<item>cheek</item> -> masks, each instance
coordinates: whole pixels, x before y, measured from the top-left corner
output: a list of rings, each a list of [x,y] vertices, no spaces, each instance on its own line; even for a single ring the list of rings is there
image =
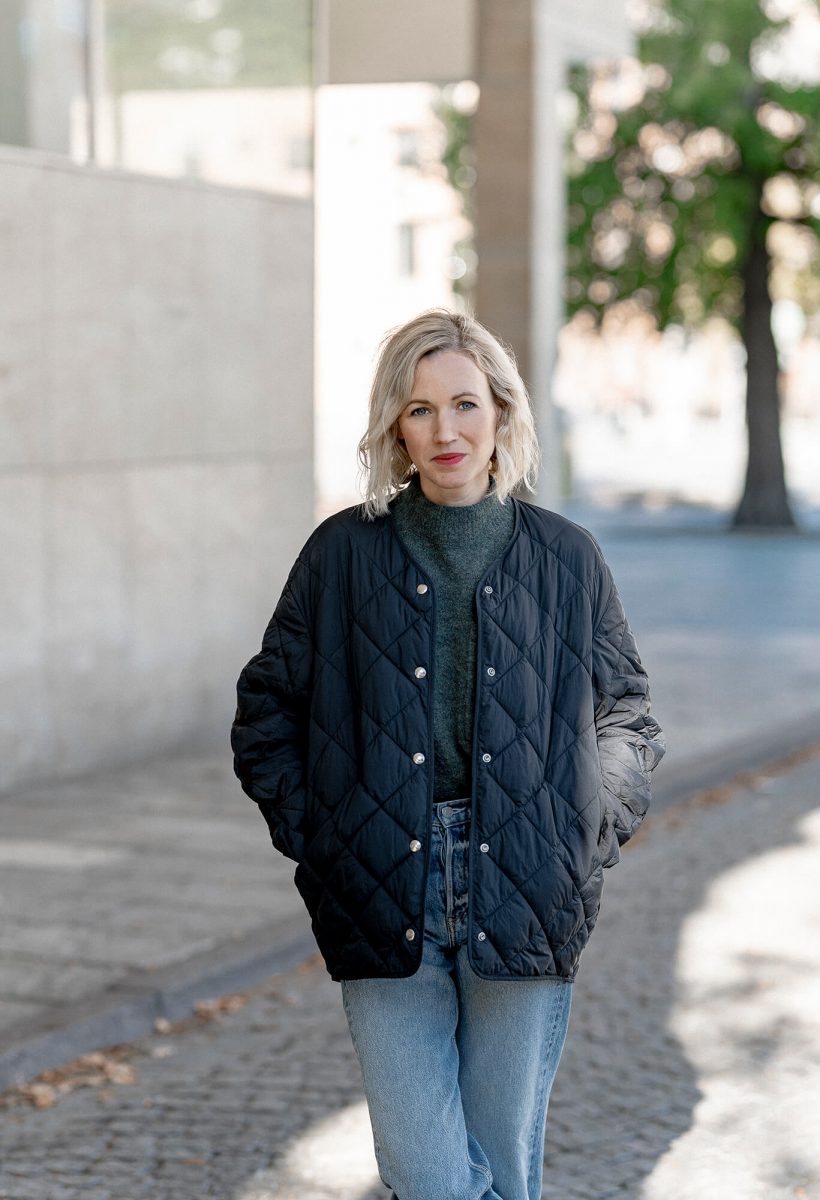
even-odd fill
[[[411,422],[399,422],[399,432],[408,447],[419,443],[419,436],[420,432],[419,427]]]
[[[399,443],[412,460],[415,452],[415,448],[418,440],[412,427],[407,423],[403,422],[399,422],[397,429],[397,435],[400,440]]]

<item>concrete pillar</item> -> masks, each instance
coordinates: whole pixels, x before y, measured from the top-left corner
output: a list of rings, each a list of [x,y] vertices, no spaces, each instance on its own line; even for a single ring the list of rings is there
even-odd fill
[[[598,55],[627,54],[633,47],[621,0],[504,0],[476,0],[476,77],[481,89],[475,131],[477,166],[476,239],[478,266],[475,305],[478,318],[513,346],[520,371],[532,395],[544,464],[535,493],[536,502],[553,509],[560,505],[562,456],[559,427],[551,393],[563,307],[565,192],[563,169],[564,120],[560,105],[568,63]]]
[[[537,502],[554,509],[559,499],[559,454],[550,387],[560,315],[560,288],[563,220],[561,206],[563,188],[559,131],[553,113],[556,63],[548,60],[537,40],[540,32],[536,0],[509,0],[502,6],[491,0],[478,0],[477,49],[480,99],[476,117],[477,195],[477,263],[476,314],[482,322],[512,345],[522,375],[532,396],[542,446],[543,466],[536,493]]]
[[[527,378],[530,367],[530,305],[531,271],[533,87],[532,0],[507,0],[500,6],[493,0],[477,0],[477,77],[481,91],[476,117],[475,142],[478,174],[476,240],[479,263],[475,299],[478,319],[513,345],[523,377]]]

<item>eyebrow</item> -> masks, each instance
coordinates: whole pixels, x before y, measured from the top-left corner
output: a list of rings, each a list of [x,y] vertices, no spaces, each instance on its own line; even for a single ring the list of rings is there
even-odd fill
[[[470,391],[463,391],[451,397],[451,400],[455,400],[464,397],[469,396],[480,400],[480,398],[477,394]],[[408,401],[408,404],[423,404],[430,403],[426,399],[415,398]]]

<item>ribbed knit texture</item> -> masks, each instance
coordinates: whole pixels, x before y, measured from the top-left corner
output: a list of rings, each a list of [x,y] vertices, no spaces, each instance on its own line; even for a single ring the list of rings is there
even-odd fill
[[[514,526],[513,503],[500,504],[496,496],[494,480],[488,493],[476,504],[461,506],[447,506],[431,502],[423,493],[416,473],[407,487],[390,503],[398,532],[409,552],[432,582],[436,607],[434,664],[425,664],[433,694],[434,718],[434,794],[437,801],[470,796],[472,769],[472,732],[474,711],[477,634],[475,591],[478,581],[510,540]]]

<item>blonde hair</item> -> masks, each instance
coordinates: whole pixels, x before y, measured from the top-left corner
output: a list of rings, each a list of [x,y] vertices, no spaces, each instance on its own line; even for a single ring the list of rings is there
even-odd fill
[[[533,486],[540,461],[540,453],[529,395],[517,369],[513,351],[481,325],[474,316],[438,307],[426,310],[403,325],[388,331],[382,339],[369,397],[369,424],[359,443],[358,453],[364,480],[364,511],[371,519],[388,512],[388,503],[416,470],[403,444],[398,439],[398,419],[411,396],[417,364],[423,357],[445,349],[468,355],[484,374],[499,412],[493,470],[498,498],[503,503],[517,485]]]

